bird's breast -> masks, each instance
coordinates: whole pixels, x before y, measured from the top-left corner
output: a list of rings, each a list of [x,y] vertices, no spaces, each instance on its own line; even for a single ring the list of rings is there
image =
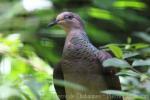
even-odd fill
[[[63,52],[63,66],[65,67],[65,71],[86,73],[91,72],[94,70],[97,71],[101,71],[99,70],[100,66],[100,65],[98,61],[98,51],[92,44],[85,40],[80,38],[72,38],[70,41],[66,42]],[[84,69],[85,70],[80,70],[80,69]]]
[[[63,52],[63,57],[69,59],[67,58],[72,59],[82,59],[92,61],[96,59],[97,57],[97,55],[98,51],[89,44],[87,43],[74,43],[68,42],[65,46]]]
[[[71,73],[80,74],[78,73],[83,74],[87,74],[85,73],[90,74],[94,74],[92,73],[96,74],[94,73],[100,74],[101,69],[100,68],[101,65],[96,61],[90,62],[92,61],[81,59],[66,59],[64,60],[63,60],[62,64],[63,70],[64,68],[65,73]]]

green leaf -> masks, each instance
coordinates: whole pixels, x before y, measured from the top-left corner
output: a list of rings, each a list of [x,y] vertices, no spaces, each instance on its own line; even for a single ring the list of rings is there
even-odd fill
[[[150,46],[149,44],[141,43],[137,43],[132,45],[135,49],[139,49],[146,48]]]
[[[139,38],[143,39],[145,41],[150,43],[150,35],[144,32],[135,32],[137,33],[133,34]]]
[[[144,48],[139,51],[143,54],[146,54],[147,56],[150,55],[150,48]]]
[[[138,55],[140,54],[137,52],[127,52],[129,53],[124,53],[123,57],[124,59],[137,56]]]
[[[116,16],[114,14],[107,10],[96,8],[92,8],[94,7],[88,9],[89,12],[88,13],[89,16],[99,19],[106,20],[114,21],[113,22],[120,27],[123,27],[124,25],[124,24],[123,20]]]
[[[127,42],[129,45],[132,41],[132,38],[130,37],[127,38]]]
[[[141,81],[145,81],[149,79],[149,76],[145,74],[142,74],[140,78]]]
[[[6,100],[11,97],[14,96],[18,96],[18,98],[20,94],[19,91],[6,83],[0,86],[0,99],[2,100]]]
[[[56,80],[55,78],[54,83],[54,84],[61,85],[59,86],[64,86],[78,90],[87,90],[87,88],[78,84],[73,83],[68,81],[60,80]]]
[[[123,53],[120,47],[114,44],[110,44],[106,46],[113,52],[113,54],[118,58],[123,58]]]
[[[114,38],[113,35],[101,29],[97,29],[96,27],[91,24],[89,24],[87,23],[86,29],[87,27],[87,32],[90,38],[95,41],[99,43],[107,43],[115,40],[115,36]]]
[[[135,72],[131,70],[127,70],[127,71],[118,72],[116,75],[122,76],[126,75],[127,76],[139,77],[140,75],[140,74]]]
[[[135,60],[132,64],[132,66],[150,66],[150,59],[145,59],[147,60]]]
[[[129,0],[125,1],[126,0],[122,1],[117,1],[113,3],[114,8],[115,7],[122,8],[130,7],[132,8],[141,9],[146,8],[146,4],[142,2],[136,1],[127,1]]]
[[[108,67],[112,67],[123,68],[127,68],[131,67],[129,63],[124,60],[119,59],[115,58],[111,58],[109,59],[108,59],[103,62],[103,66]]]
[[[111,95],[120,96],[125,96],[130,97],[143,99],[144,97],[131,93],[127,92],[120,91],[114,90],[104,90],[106,91],[102,91],[102,93]]]
[[[24,76],[22,79],[23,79],[23,83],[29,88],[31,92],[35,97],[37,100],[38,100],[39,97],[40,99],[40,91],[38,90],[41,90],[42,86],[42,84],[33,78],[31,77]],[[25,78],[26,78],[26,79],[25,80]]]

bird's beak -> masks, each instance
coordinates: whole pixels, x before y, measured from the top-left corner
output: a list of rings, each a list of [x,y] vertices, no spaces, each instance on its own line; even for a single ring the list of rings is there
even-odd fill
[[[48,27],[51,27],[57,24],[58,24],[59,20],[55,20],[57,19],[54,20],[48,24]]]

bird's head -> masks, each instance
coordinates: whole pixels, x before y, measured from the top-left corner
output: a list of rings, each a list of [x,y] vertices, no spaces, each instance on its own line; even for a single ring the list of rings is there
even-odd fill
[[[54,21],[50,22],[48,25],[49,27],[53,26],[57,24],[59,25],[63,28],[64,28],[65,31],[70,31],[72,29],[80,29],[84,27],[83,24],[83,23],[79,15],[75,14],[71,12],[63,12],[59,14]]]

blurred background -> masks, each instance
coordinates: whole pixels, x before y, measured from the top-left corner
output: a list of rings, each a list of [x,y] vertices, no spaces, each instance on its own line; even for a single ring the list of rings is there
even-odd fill
[[[148,68],[150,65],[150,45],[149,47],[150,39],[150,0],[0,0],[0,99],[7,100],[58,100],[53,85],[52,76],[53,72],[53,68],[60,60],[66,35],[64,31],[57,26],[50,29],[46,25],[57,16],[60,12],[66,11],[70,11],[79,14],[84,21],[86,31],[89,37],[92,42],[96,47],[107,45],[117,58],[122,59],[122,61],[128,61],[129,64],[131,64],[132,68],[121,68],[121,72],[117,75],[128,76],[126,81],[122,81],[123,88],[122,95],[130,95],[135,97],[141,100],[149,100],[142,97],[150,97],[150,82],[148,81],[150,78],[150,71]]]

